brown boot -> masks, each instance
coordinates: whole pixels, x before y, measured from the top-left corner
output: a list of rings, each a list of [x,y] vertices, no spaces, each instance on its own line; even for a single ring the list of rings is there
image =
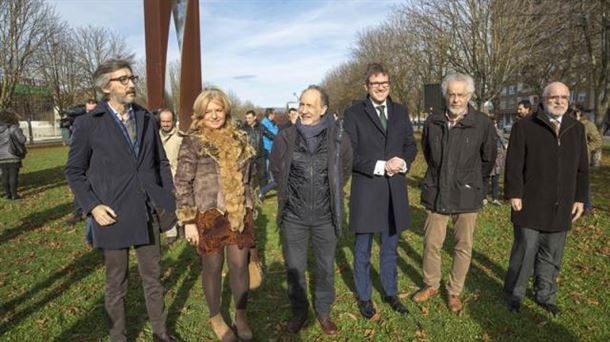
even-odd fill
[[[453,313],[458,314],[462,311],[463,307],[463,305],[460,299],[459,300],[459,296],[455,295],[448,294],[447,303],[449,308]]]
[[[251,330],[248,325],[247,321],[246,310],[236,310],[235,322],[235,326],[239,340],[248,341],[253,339],[253,334]]]
[[[208,319],[213,331],[217,337],[219,341],[226,342],[231,342],[238,341],[234,333],[226,323],[220,313]]]
[[[439,292],[438,289],[427,286],[417,292],[413,297],[413,300],[418,303],[424,302],[431,298],[432,297],[438,295]]]

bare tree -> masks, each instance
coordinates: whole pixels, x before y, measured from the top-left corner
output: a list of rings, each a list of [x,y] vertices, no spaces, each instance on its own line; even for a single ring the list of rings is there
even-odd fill
[[[0,108],[8,108],[11,104],[16,87],[32,59],[34,53],[47,39],[52,31],[49,24],[56,20],[56,16],[53,10],[41,0],[1,0],[0,5],[0,78],[1,83],[0,92]]]
[[[85,76],[84,81],[83,88],[88,89],[89,96],[93,97],[96,95],[93,74],[98,65],[111,58],[116,58],[133,59],[133,54],[127,45],[123,36],[116,32],[102,27],[96,27],[89,25],[90,26],[80,27],[75,30],[75,38],[77,49],[75,53],[80,67]]]
[[[34,60],[34,71],[38,77],[42,79],[52,96],[55,109],[59,112],[83,100],[82,83],[83,85],[83,74],[80,68],[74,53],[76,46],[75,42],[72,38],[74,33],[65,22],[58,22],[50,27],[50,36],[44,41],[36,52]]]

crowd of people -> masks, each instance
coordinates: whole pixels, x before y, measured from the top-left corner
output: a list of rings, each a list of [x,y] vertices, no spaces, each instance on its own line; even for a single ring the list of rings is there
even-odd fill
[[[285,326],[290,333],[299,333],[310,316],[306,271],[311,247],[315,273],[313,310],[322,332],[332,336],[339,330],[331,311],[335,300],[335,252],[343,231],[344,189],[350,178],[348,227],[354,238],[353,252],[354,288],[361,317],[372,320],[378,310],[372,299],[371,258],[373,239],[379,235],[379,275],[383,302],[398,315],[410,314],[398,294],[397,247],[402,232],[412,227],[406,176],[418,152],[407,107],[391,99],[391,75],[381,63],[370,63],[362,81],[367,96],[357,101],[338,118],[329,111],[329,96],[323,88],[312,84],[301,92],[298,108],[289,108],[287,123],[278,126],[270,109],[259,122],[255,111],[246,111],[244,124],[237,124],[227,95],[217,88],[204,89],[194,102],[191,126],[184,132],[178,131],[176,114],[165,107],[153,113],[135,103],[137,78],[129,61],[114,58],[99,65],[93,77],[102,99],[87,102],[86,114],[76,116],[67,125],[66,141],[70,146],[65,175],[76,201],[72,224],[86,217],[86,241],[103,252],[105,269],[105,308],[110,320],[110,340],[126,341],[125,300],[130,248],[135,250],[154,341],[179,341],[166,327],[167,314],[160,276],[161,234],[170,245],[182,236],[200,254],[201,278],[212,330],[220,341],[251,340],[255,337],[247,319],[248,292],[261,277],[250,267],[258,262],[255,230],[267,228],[255,226],[257,206],[273,188],[277,195],[277,225],[280,231],[292,317]],[[564,83],[552,82],[545,87],[536,111],[528,101],[519,103],[519,114],[508,140],[495,121],[469,104],[476,86],[471,76],[452,72],[444,78],[441,87],[446,106],[428,116],[422,130],[421,148],[427,167],[421,185],[421,204],[426,208],[422,261],[423,287],[414,293],[411,300],[420,303],[444,293],[449,311],[458,314],[465,309],[461,298],[470,265],[478,214],[487,202],[486,195],[491,181],[492,203],[510,202],[514,236],[503,291],[507,309],[518,314],[530,279],[533,274],[535,302],[552,315],[562,313],[557,303],[558,277],[568,230],[573,222],[592,208],[588,177],[590,152],[602,146],[598,130],[583,114],[583,107],[569,105],[570,90]],[[23,156],[16,145],[26,140],[12,111],[0,112],[0,164],[7,199],[15,199],[18,172]],[[235,309],[232,323],[221,316],[222,271],[226,258],[229,271],[228,279]],[[453,234],[452,265],[442,290],[441,252],[449,226]],[[500,195],[500,177],[504,177],[504,196]]]

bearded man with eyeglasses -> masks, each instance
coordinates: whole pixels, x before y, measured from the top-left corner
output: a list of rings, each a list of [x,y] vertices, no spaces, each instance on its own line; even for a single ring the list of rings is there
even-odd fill
[[[453,241],[452,265],[446,285],[447,305],[453,313],[458,314],[464,309],[460,296],[463,291],[467,273],[470,265],[474,233],[478,213],[481,209],[490,175],[496,160],[497,147],[495,126],[486,115],[474,109],[469,103],[475,89],[473,78],[468,75],[456,73],[447,75],[441,85],[442,93],[445,99],[445,108],[441,111],[431,114],[424,123],[422,135],[422,149],[428,166],[422,183],[421,202],[426,209],[427,216],[424,227],[423,276],[425,286],[412,297],[415,302],[423,302],[434,296],[438,295],[442,276],[441,259],[441,252],[447,232],[448,221],[452,221]]]
[[[507,154],[505,174],[505,197],[510,200],[512,209],[511,216],[514,239],[504,286],[505,301],[510,311],[518,313],[526,292],[530,277],[533,272],[535,302],[555,317],[562,312],[556,302],[558,288],[557,279],[567,235],[572,223],[582,215],[586,193],[588,188],[588,160],[585,127],[568,114],[570,91],[564,83],[554,82],[544,88],[538,112],[516,122],[512,129]]]
[[[114,59],[101,63],[93,75],[97,91],[103,94],[103,100],[90,112],[77,118],[74,122],[72,140],[65,172],[65,176],[80,206],[88,217],[88,223],[92,228],[93,246],[103,251],[106,274],[105,307],[110,319],[110,341],[127,341],[124,301],[128,289],[129,249],[134,247],[145,296],[147,309],[153,332],[153,341],[176,341],[166,330],[166,311],[164,307],[164,290],[160,280],[160,258],[159,233],[172,227],[175,223],[175,201],[171,171],[158,133],[159,127],[152,115],[144,108],[134,103],[136,95],[135,83],[139,77],[133,75],[131,64],[127,60]]]

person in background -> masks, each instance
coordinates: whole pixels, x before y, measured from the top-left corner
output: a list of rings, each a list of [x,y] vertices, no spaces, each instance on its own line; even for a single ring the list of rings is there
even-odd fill
[[[209,323],[217,338],[222,341],[251,340],[254,336],[248,324],[246,310],[248,298],[249,282],[248,260],[250,248],[255,247],[252,187],[250,173],[250,165],[256,154],[244,131],[235,127],[231,120],[231,104],[225,93],[217,89],[209,88],[198,95],[193,107],[193,121],[189,130],[183,139],[178,156],[178,166],[175,179],[178,218],[185,226],[185,237],[189,243],[196,247],[201,259],[202,269],[201,278],[210,316]],[[225,321],[220,311],[222,289],[223,267],[226,254],[229,266],[229,281],[235,307],[235,333]]]
[[[293,126],[297,121],[299,117],[299,114],[296,108],[289,108],[287,115],[288,119],[279,129],[280,131],[289,127]]]
[[[526,99],[527,100],[522,100],[518,103],[517,108],[517,113],[516,120],[519,120],[531,114],[532,114],[532,105],[530,101]]]
[[[573,104],[570,108],[571,115],[583,125],[585,129],[586,142],[587,148],[587,154],[590,167],[591,165],[591,156],[594,151],[601,148],[603,144],[602,138],[594,123],[590,121],[584,113],[584,109],[582,105],[578,104]],[[590,183],[586,195],[584,205],[584,211],[583,215],[590,215],[593,208]]]
[[[11,147],[11,144],[19,144],[22,150],[25,151],[25,143],[27,139],[19,125],[19,118],[17,114],[8,110],[0,110],[0,166],[5,197],[9,200],[16,200],[22,197],[17,193],[19,170],[22,165],[22,160],[26,155],[21,155]]]
[[[504,168],[506,155],[506,151],[508,143],[501,129],[499,129],[497,120],[494,117],[494,126],[496,131],[497,151],[496,158],[494,166],[490,175],[491,189],[491,203],[495,205],[501,205],[501,199],[499,186],[500,178],[504,172]],[[483,204],[487,204],[487,199],[485,199]]]
[[[275,114],[272,108],[268,108],[265,113],[265,116],[261,122],[263,129],[263,142],[265,153],[265,164],[264,173],[261,179],[260,194],[260,201],[264,200],[266,193],[274,189],[277,185],[270,171],[269,166],[270,161],[269,157],[275,136],[279,133],[279,129],[274,121],[275,117]]]
[[[166,108],[158,109],[158,115],[160,126],[159,132],[162,144],[169,162],[172,175],[175,179],[177,165],[178,152],[182,141],[182,138],[176,126],[177,118],[174,112]],[[166,239],[166,243],[169,245],[173,244],[178,238],[178,226],[176,225],[165,233]]]
[[[68,123],[68,146],[72,139],[72,126],[76,118],[81,115],[91,112],[97,105],[97,101],[93,99],[88,99],[85,104],[84,111],[82,111],[82,107],[76,107],[81,108],[80,111],[72,111],[62,120],[67,119]],[[71,215],[66,221],[69,225],[74,225],[84,220],[86,216],[82,209],[80,207],[75,196],[73,204],[74,210]],[[85,240],[90,246],[92,244],[91,229],[90,225],[86,225]]]

